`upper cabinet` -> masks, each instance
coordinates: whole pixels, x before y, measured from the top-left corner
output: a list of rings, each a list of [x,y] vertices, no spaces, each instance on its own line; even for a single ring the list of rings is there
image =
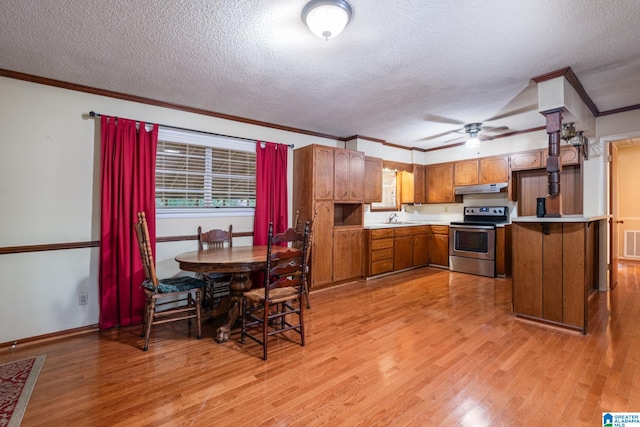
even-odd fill
[[[544,149],[510,154],[510,165],[511,171],[531,170],[535,169],[546,168],[548,153],[548,149]],[[561,156],[563,166],[576,165],[580,165],[580,157],[576,148],[572,146],[565,146],[560,147],[560,158]]]
[[[425,167],[426,179],[426,203],[448,203],[461,202],[463,197],[454,195],[454,163],[443,163],[439,164],[428,165]]]
[[[509,178],[509,158],[506,156],[490,157],[478,159],[461,161],[455,162],[454,169],[454,182],[455,186],[460,186],[508,182]]]
[[[334,149],[330,147],[315,145],[313,147],[313,181],[314,195],[315,199],[330,200],[334,199]]]
[[[334,149],[334,168],[335,172],[334,179],[334,199],[344,201],[357,201],[362,202],[364,195],[364,187],[365,159],[363,153],[349,150],[338,149]]]
[[[423,165],[414,164],[414,203],[426,203],[425,185],[425,166]]]
[[[481,158],[479,161],[479,184],[487,184],[508,182],[509,178],[509,160],[508,156],[501,156],[499,157],[495,157]]]
[[[514,153],[510,155],[510,165],[511,171],[525,170],[541,168],[542,166],[542,150],[537,150],[535,151],[524,152],[518,153]]]
[[[383,160],[379,158],[365,156],[364,177],[364,181],[367,185],[364,185],[364,196],[363,200],[365,203],[378,202],[382,202],[382,178]]]
[[[455,163],[454,168],[454,182],[455,186],[476,185],[479,183],[479,161],[476,159],[473,160],[459,161]]]
[[[562,162],[562,166],[577,165],[580,163],[580,158],[577,147],[570,146],[562,146],[560,149],[560,155]],[[542,167],[546,167],[547,164],[548,150],[544,149],[542,151]]]
[[[401,180],[401,203],[422,203],[426,202],[425,193],[425,165],[414,164],[412,165],[413,172],[403,171],[398,172],[398,176]]]

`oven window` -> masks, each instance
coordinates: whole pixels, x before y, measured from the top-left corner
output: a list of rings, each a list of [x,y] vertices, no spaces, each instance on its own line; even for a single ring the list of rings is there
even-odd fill
[[[475,231],[455,230],[455,250],[472,252],[487,253],[488,251],[488,233],[484,231]]]

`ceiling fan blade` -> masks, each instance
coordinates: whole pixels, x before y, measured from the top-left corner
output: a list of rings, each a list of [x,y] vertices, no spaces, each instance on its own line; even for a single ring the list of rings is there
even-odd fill
[[[444,144],[448,143],[462,139],[466,139],[466,136],[461,136],[463,135],[447,140],[441,143]]]
[[[495,139],[497,138],[495,136],[491,136],[483,134],[479,134],[478,137],[480,141],[489,141]]]
[[[466,123],[461,121],[441,116],[432,114],[427,114],[426,119],[427,121],[439,123],[457,125],[462,125]]]
[[[492,127],[487,126],[483,126],[482,129],[483,131],[492,132],[503,132],[510,129],[508,126]]]
[[[454,133],[458,133],[462,131],[464,129],[457,129],[455,130],[449,131],[429,136],[426,137],[421,139],[421,141],[427,141],[440,138],[441,137]]]
[[[537,104],[531,104],[506,112],[502,113],[490,118],[485,120],[485,121],[489,122],[506,118],[516,115],[536,110],[538,106]]]

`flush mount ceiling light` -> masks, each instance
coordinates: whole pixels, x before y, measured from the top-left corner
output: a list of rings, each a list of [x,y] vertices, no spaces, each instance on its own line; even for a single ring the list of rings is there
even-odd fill
[[[464,126],[465,133],[469,136],[465,144],[467,146],[478,146],[480,142],[479,136],[478,135],[482,127],[482,123],[472,123]]]
[[[312,33],[327,40],[340,34],[351,20],[353,14],[353,10],[350,4],[344,0],[311,0],[304,8],[302,12],[302,20],[308,26]]]

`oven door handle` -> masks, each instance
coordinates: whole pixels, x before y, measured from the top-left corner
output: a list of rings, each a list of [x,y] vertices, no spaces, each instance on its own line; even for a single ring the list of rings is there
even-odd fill
[[[472,225],[456,225],[452,224],[448,226],[451,228],[461,229],[480,230],[492,230],[496,228],[493,226]]]

